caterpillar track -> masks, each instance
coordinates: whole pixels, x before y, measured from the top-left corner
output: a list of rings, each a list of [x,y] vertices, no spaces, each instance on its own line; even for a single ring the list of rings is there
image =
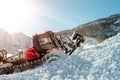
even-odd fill
[[[62,50],[60,51],[55,50],[51,52],[50,53],[45,55],[44,57],[36,59],[36,60],[26,62],[21,64],[15,65],[3,66],[5,65],[1,66],[0,67],[0,75],[5,74],[10,74],[18,72],[20,72],[24,71],[28,69],[32,69],[38,66],[40,66],[44,64],[45,63],[51,63],[49,62],[54,61],[58,59],[63,56],[67,56],[66,55],[65,53],[64,55]],[[57,54],[60,53],[62,54]],[[11,64],[13,63],[8,63]],[[6,64],[8,64],[7,62]]]

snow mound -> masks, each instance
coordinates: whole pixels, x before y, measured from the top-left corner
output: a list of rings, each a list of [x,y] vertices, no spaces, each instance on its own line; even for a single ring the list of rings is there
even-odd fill
[[[61,58],[61,59],[42,66],[38,67],[35,69],[24,71],[26,72],[12,74],[10,75],[2,75],[0,76],[0,80],[119,80],[120,78],[120,43],[120,34],[117,35],[108,39],[94,47],[89,48],[84,50],[80,48],[79,48],[75,51],[73,55],[67,57]]]

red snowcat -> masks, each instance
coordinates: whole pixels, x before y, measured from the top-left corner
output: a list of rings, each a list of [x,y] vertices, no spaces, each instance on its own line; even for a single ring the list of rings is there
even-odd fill
[[[0,75],[5,74],[10,74],[16,72],[20,72],[24,71],[28,69],[32,69],[45,63],[50,63],[48,62],[55,61],[57,59],[58,59],[63,56],[67,55],[71,55],[78,46],[79,48],[81,41],[83,44],[84,40],[83,36],[75,32],[68,38],[67,42],[62,41],[60,35],[59,38],[57,34],[57,37],[52,31],[48,31],[42,34],[37,34],[33,36],[32,41],[33,42],[33,46],[27,49],[27,50],[23,52],[24,51],[19,51],[18,54],[8,57],[7,56],[7,51],[4,49],[0,50]]]

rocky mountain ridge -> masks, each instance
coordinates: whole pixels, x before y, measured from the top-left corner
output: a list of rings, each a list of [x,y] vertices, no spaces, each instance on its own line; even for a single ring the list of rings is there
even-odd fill
[[[67,30],[59,32],[59,34],[66,36],[73,32],[73,31],[77,31],[77,32],[82,34],[83,36],[88,38],[89,37],[95,38],[97,41],[98,42],[100,42],[110,37],[115,36],[119,31],[120,33],[120,14],[115,14],[108,17],[104,18],[103,18],[90,22],[89,22],[85,24],[83,24],[73,29],[69,30]]]

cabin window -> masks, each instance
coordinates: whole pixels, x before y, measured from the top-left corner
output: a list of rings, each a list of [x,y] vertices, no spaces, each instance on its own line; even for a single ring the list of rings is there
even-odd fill
[[[52,42],[50,37],[40,38],[39,36],[38,40],[40,44],[40,45],[44,45],[47,44],[52,43]]]

